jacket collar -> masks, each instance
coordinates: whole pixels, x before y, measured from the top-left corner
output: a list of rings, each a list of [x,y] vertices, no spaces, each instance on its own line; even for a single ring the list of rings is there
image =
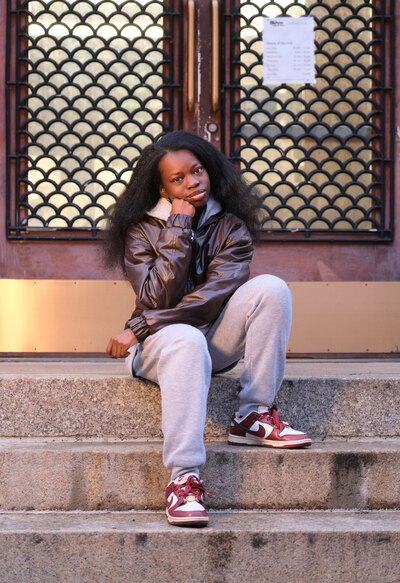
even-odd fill
[[[162,220],[167,221],[171,211],[171,204],[165,197],[160,197],[156,205],[151,209],[146,212],[146,214],[151,216]]]
[[[146,212],[146,214],[164,221],[167,221],[171,211],[171,204],[165,197],[160,197],[157,203],[153,208]],[[206,207],[201,215],[199,222],[198,227],[201,227],[211,217],[222,211],[222,207],[218,201],[210,194]]]

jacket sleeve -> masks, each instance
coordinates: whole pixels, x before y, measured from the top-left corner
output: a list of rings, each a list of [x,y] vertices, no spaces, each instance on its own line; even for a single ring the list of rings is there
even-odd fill
[[[141,314],[136,310],[127,324],[135,334],[139,341],[143,341],[147,336],[156,332],[167,325],[175,323],[184,323],[199,327],[207,325],[214,321],[218,316],[226,302],[236,289],[248,280],[253,249],[252,239],[244,224],[236,220],[223,239],[208,267],[205,280],[191,292],[183,296],[175,306],[167,309],[145,309]]]
[[[148,309],[162,310],[174,306],[183,296],[190,266],[192,255],[193,232],[191,228],[192,222],[192,217],[180,214],[176,214],[169,217],[164,228],[154,227],[157,229],[158,237],[155,243],[151,242],[138,224],[128,234],[125,249],[125,265],[126,273],[136,295],[136,308],[142,311]]]

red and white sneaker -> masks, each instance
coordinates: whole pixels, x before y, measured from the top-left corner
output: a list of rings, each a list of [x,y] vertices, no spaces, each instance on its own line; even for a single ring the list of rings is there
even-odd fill
[[[176,480],[170,482],[166,489],[166,511],[168,522],[173,525],[180,526],[194,526],[199,527],[208,525],[208,514],[203,505],[203,501],[205,490],[203,483],[196,474],[188,473],[178,477]]]
[[[276,448],[297,448],[311,446],[311,439],[309,435],[291,428],[288,423],[284,422],[279,419],[276,406],[274,404],[268,411],[259,413],[255,411],[251,412],[245,417],[240,417],[236,414],[232,417],[228,439],[228,443],[235,445],[255,445]]]

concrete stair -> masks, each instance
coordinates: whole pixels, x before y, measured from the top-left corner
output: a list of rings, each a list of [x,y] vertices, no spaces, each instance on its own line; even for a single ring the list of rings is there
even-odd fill
[[[206,434],[208,458],[202,476],[209,491],[210,525],[207,529],[169,527],[164,516],[163,492],[169,476],[161,461],[160,405],[158,388],[147,382],[127,378],[122,361],[0,361],[0,583],[85,583],[166,582],[175,581],[236,582],[238,578],[266,581],[285,578],[287,583],[342,582],[400,583],[400,366],[395,361],[321,362],[289,361],[278,403],[280,414],[317,438],[310,449],[284,451],[227,445],[226,436],[230,414],[236,408],[240,369],[212,380]]]
[[[400,516],[397,512],[379,513],[336,512],[332,513],[305,512],[253,513],[249,512],[211,513],[212,526],[204,529],[185,529],[169,526],[160,514],[140,513],[80,513],[11,513],[2,516],[0,530],[2,550],[0,556],[0,580],[5,583],[48,582],[76,583],[89,581],[97,583],[122,582],[152,582],[165,583],[189,581],[211,583],[233,583],[237,581],[285,581],[289,583],[328,583],[332,582],[399,583]]]
[[[201,474],[211,493],[207,506],[214,509],[280,509],[313,509],[324,510],[347,509],[400,509],[400,439],[371,441],[349,440],[316,442],[310,449],[279,451],[250,447],[233,447],[220,441],[207,443],[207,462]],[[12,440],[2,439],[0,443],[0,508],[4,510],[108,510],[115,511],[164,509],[164,491],[169,475],[162,464],[160,442],[124,442],[120,443],[88,441]]]

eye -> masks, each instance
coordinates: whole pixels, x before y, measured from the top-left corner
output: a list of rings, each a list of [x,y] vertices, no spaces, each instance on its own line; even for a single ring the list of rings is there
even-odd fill
[[[177,177],[173,179],[172,182],[178,182],[178,183],[182,181],[182,177]]]
[[[202,166],[200,166],[196,168],[195,167],[194,174],[200,174],[204,172],[204,168]]]

